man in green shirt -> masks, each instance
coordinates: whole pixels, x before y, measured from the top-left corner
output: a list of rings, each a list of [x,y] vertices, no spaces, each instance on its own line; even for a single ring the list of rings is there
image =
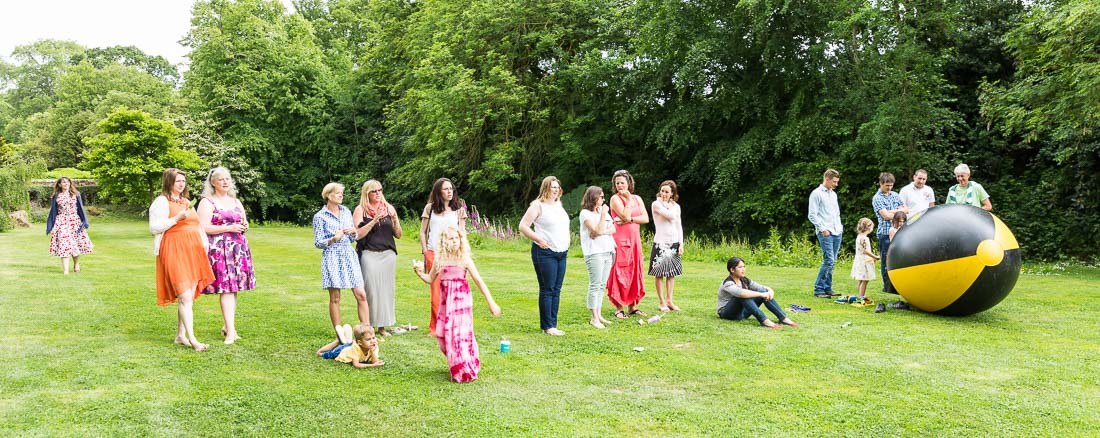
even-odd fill
[[[954,170],[958,184],[953,186],[948,190],[945,204],[966,204],[981,208],[987,211],[992,211],[992,206],[989,196],[984,187],[977,183],[969,180],[970,176],[970,168],[965,164],[959,164]]]

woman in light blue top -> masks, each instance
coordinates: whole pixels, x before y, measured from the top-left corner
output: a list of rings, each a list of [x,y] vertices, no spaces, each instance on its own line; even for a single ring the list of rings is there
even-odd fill
[[[313,229],[315,246],[323,250],[321,262],[322,287],[327,289],[330,295],[329,306],[330,319],[334,327],[341,325],[340,310],[341,289],[351,288],[357,301],[357,310],[360,323],[369,324],[369,311],[360,264],[352,244],[358,239],[350,210],[342,205],[344,194],[344,186],[338,183],[328,183],[323,190],[322,195],[327,204],[315,214],[313,220]]]

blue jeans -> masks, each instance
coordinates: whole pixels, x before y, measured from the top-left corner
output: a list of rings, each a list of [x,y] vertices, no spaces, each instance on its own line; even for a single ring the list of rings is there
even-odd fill
[[[749,316],[753,316],[762,324],[767,318],[765,314],[759,307],[760,304],[764,304],[766,308],[774,314],[777,319],[775,322],[780,322],[788,318],[775,298],[766,302],[763,298],[733,298],[719,311],[718,316],[723,319],[734,320],[741,320],[745,319]]]
[[[339,356],[342,351],[352,345],[352,343],[343,344],[339,345],[328,351],[322,353],[321,357],[324,359],[334,359]]]
[[[881,259],[881,276],[883,280],[883,292],[897,293],[893,288],[887,272],[887,265],[886,261],[889,247],[891,242],[888,235],[879,235],[878,237],[879,251]]]
[[[543,249],[532,243],[531,257],[539,285],[539,293],[540,329],[545,330],[557,327],[557,318],[561,289],[567,266],[567,251],[557,252],[547,249]]]
[[[833,234],[826,236],[818,232],[817,237],[823,257],[823,262],[820,267],[814,286],[814,294],[818,294],[829,293],[833,291],[833,272],[837,256],[841,246],[841,235]]]

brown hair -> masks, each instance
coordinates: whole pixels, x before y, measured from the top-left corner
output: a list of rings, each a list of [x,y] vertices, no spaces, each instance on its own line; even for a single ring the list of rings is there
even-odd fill
[[[669,186],[672,194],[670,198],[673,202],[678,202],[679,197],[678,196],[678,191],[677,184],[672,180],[667,180],[662,182],[659,186],[657,196],[659,200],[660,196],[660,188],[665,186]]]
[[[897,228],[900,228],[902,225],[901,221],[907,221],[907,214],[903,211],[898,211],[894,213],[892,221],[892,225]]]
[[[444,177],[436,180],[433,184],[433,186],[427,202],[431,205],[431,211],[437,214],[443,213],[448,205],[454,211],[458,211],[464,206],[464,202],[457,194],[457,189],[452,181]],[[445,204],[442,193],[444,183],[452,183],[453,195],[451,201]]]
[[[613,189],[616,187],[614,185],[615,179],[619,177],[624,177],[627,183],[627,188],[629,193],[634,194],[635,192],[635,184],[634,179],[628,171],[624,170],[619,170],[614,172],[612,180],[612,187],[613,191],[618,191]]]
[[[833,169],[828,169],[824,172],[823,177],[826,179],[839,178],[840,174],[837,170]]]
[[[181,170],[177,168],[168,168],[163,172],[161,195],[171,199],[171,191],[177,176],[182,175],[186,178],[186,174]],[[188,199],[190,195],[188,186],[185,186],[180,195],[181,199]]]
[[[583,196],[581,205],[583,210],[595,211],[598,198],[604,194],[602,188],[598,186],[589,186],[586,190]]]
[[[881,184],[890,183],[894,183],[896,180],[893,174],[889,172],[882,172],[879,176],[879,183]]]
[[[68,189],[69,194],[74,196],[79,195],[79,191],[76,188],[75,183],[68,177],[62,176],[57,179],[54,185],[53,195],[51,196],[56,197],[61,191],[61,184],[62,180],[68,180],[70,184]]]

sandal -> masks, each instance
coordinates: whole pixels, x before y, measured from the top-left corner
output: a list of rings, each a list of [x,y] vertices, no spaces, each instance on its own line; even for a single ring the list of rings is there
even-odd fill
[[[639,309],[635,309],[630,312],[630,315],[635,315],[641,317],[645,317],[649,316],[648,314],[644,312]]]
[[[668,306],[662,305],[660,306],[659,307],[659,311],[662,312],[669,312],[670,310],[670,308]]]
[[[682,310],[676,305],[671,303],[668,306],[668,308],[672,311],[678,311]]]
[[[626,314],[623,310],[619,310],[615,312],[614,316],[619,319],[628,319],[628,318]]]

